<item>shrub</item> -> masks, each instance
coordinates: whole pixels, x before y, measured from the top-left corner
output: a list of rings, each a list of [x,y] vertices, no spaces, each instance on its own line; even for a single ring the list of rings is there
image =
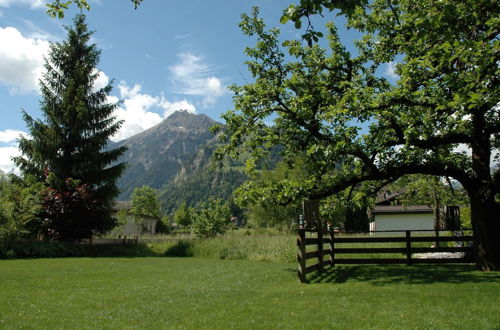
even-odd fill
[[[221,200],[215,200],[208,203],[202,203],[193,218],[193,230],[196,236],[205,238],[209,237],[213,237],[219,234],[223,234],[227,227],[231,215],[229,206]]]
[[[68,257],[79,257],[85,255],[85,250],[84,246],[78,244],[58,241],[50,241],[46,242],[34,241],[21,241],[14,245],[7,251],[0,252],[0,258],[45,258]]]

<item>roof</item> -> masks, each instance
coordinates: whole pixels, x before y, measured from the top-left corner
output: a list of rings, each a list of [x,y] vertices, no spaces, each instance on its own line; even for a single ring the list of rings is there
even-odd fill
[[[112,206],[112,210],[116,212],[122,210],[129,211],[131,207],[131,202],[129,201],[115,201]]]
[[[389,205],[391,206],[382,205],[378,205],[370,212],[373,214],[400,214],[423,213],[433,213],[433,209],[426,205],[410,206],[396,205],[398,206]]]

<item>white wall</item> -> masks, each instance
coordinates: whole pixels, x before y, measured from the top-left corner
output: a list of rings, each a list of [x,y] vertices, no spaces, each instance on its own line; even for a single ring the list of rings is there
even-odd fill
[[[431,213],[419,214],[374,214],[375,221],[374,219],[375,225],[373,229],[371,225],[370,230],[382,231],[383,230],[434,230],[434,215]]]

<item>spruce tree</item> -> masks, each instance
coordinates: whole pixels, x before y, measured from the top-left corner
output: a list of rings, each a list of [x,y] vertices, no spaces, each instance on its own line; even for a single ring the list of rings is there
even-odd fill
[[[75,16],[73,26],[67,28],[67,39],[60,43],[52,43],[48,56],[45,60],[45,73],[40,81],[42,119],[35,119],[23,112],[31,137],[19,139],[19,147],[24,155],[14,159],[24,174],[31,174],[46,182],[48,188],[44,205],[44,220],[41,227],[45,233],[55,239],[72,240],[106,232],[115,226],[109,212],[112,200],[119,192],[116,181],[125,169],[125,163],[115,164],[126,149],[120,148],[109,150],[105,149],[110,137],[118,131],[122,124],[112,115],[118,104],[108,103],[107,98],[112,89],[111,82],[103,88],[96,90],[94,84],[99,74],[96,67],[99,61],[100,53],[95,44],[89,43],[93,32],[88,30],[83,14]]]

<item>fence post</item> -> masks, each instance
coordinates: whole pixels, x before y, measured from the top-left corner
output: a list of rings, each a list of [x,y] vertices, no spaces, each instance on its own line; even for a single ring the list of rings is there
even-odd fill
[[[297,245],[299,249],[297,256],[297,260],[299,265],[298,270],[298,274],[299,280],[301,283],[305,283],[306,279],[305,269],[306,267],[305,252],[305,230],[303,229],[299,229],[298,232],[299,236],[297,240]]]
[[[406,231],[406,246],[407,262],[407,266],[412,265],[411,254],[411,231]]]
[[[319,272],[323,272],[323,228],[321,224],[319,222],[317,225],[317,240],[318,238],[317,245],[318,250],[317,252],[318,264],[318,268],[317,268]]]
[[[335,260],[334,243],[335,236],[334,233],[334,229],[332,228],[329,229],[330,237],[330,264],[332,267],[335,266]]]
[[[124,235],[122,241],[122,245],[126,245],[127,235]]]

